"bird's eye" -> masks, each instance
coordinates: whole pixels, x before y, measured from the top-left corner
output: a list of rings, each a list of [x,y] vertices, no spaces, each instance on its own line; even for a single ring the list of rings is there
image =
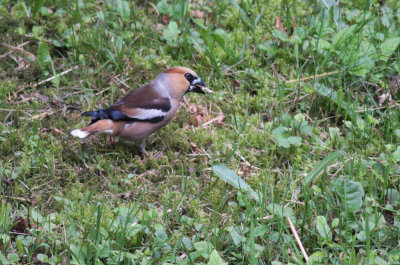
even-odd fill
[[[194,79],[193,75],[189,74],[191,73],[187,73],[184,75],[186,79],[190,82]]]

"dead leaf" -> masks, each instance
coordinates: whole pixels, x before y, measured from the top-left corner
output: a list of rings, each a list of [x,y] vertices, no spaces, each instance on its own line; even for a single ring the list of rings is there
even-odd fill
[[[195,122],[193,123],[195,126],[199,126],[201,123],[203,119],[203,116],[201,115],[195,115],[193,121]]]
[[[156,31],[162,31],[165,27],[163,24],[159,23],[158,24],[157,23],[155,27]]]
[[[271,117],[268,111],[266,109],[261,115],[262,120],[265,122],[267,122],[271,120]]]
[[[15,68],[13,69],[16,71],[22,71],[28,69],[30,67],[30,63],[24,60],[24,58],[20,56],[17,57],[18,66]]]
[[[392,97],[390,92],[386,93],[385,93],[379,96],[378,97],[379,100],[378,105],[381,106],[382,106],[385,101],[388,100],[389,104],[392,100]]]
[[[195,151],[197,149],[197,145],[195,143],[191,142],[190,141],[189,145],[192,151]]]
[[[132,193],[130,192],[124,192],[126,193],[121,193],[119,194],[119,198],[126,200],[130,199],[132,197]]]
[[[213,123],[217,123],[219,125],[226,126],[226,122],[225,124],[224,122],[226,118],[226,117],[221,110],[220,112],[218,112],[217,116],[213,118],[202,124],[202,128],[203,126],[204,128]]]
[[[190,122],[192,125],[197,126],[197,127],[201,125],[203,121],[208,115],[207,109],[204,107],[200,105],[198,105],[194,103],[190,103],[188,106],[188,109],[191,117]]]
[[[69,264],[68,259],[68,258],[65,254],[63,257],[63,261],[62,265],[66,265]]]
[[[322,132],[319,134],[322,139],[327,139],[327,135],[328,136],[326,132]]]
[[[390,83],[390,86],[393,90],[394,95],[395,94],[399,91],[400,85],[400,75],[397,75],[397,77],[396,75]]]
[[[59,134],[63,134],[64,136],[64,133],[58,129],[53,127],[51,128],[52,132]]]
[[[163,17],[162,15],[161,22],[163,25],[168,25],[170,21],[170,16],[166,15],[164,15]]]
[[[190,13],[190,16],[196,18],[203,18],[204,16],[204,12],[199,10],[195,11],[196,10],[192,10]]]
[[[19,104],[32,100],[32,97],[28,97],[28,95],[24,94],[22,94],[19,96],[22,100],[15,103]]]
[[[279,16],[277,16],[276,21],[276,26],[275,24],[276,29],[277,29],[285,33],[286,33],[286,31],[283,26],[283,24]]]
[[[37,196],[34,192],[30,197],[31,205],[34,206],[37,204],[37,200],[36,199]]]
[[[217,123],[221,125],[225,125],[223,126],[227,125],[223,122],[226,120],[226,116],[224,115],[222,111],[220,111],[217,115]]]
[[[13,228],[11,230],[12,232],[20,234],[27,234],[29,233],[28,226],[28,221],[22,217],[18,216],[20,217],[15,218],[13,224],[14,222]]]
[[[36,56],[33,54],[23,49],[21,45],[16,47],[5,43],[1,43],[1,45],[2,45],[13,50],[19,51],[23,53],[27,56],[32,58],[32,60],[36,60]]]
[[[44,103],[48,101],[49,101],[49,97],[41,94],[41,93],[38,92],[34,92],[33,95],[34,97],[39,99]]]
[[[54,114],[54,112],[51,108],[50,110],[48,110],[44,112],[33,116],[29,118],[30,121],[38,119],[42,119],[43,117],[48,116]]]
[[[233,85],[236,90],[240,88],[241,82],[239,80],[233,79],[232,82]]]
[[[10,185],[12,185],[15,181],[15,179],[8,179],[7,177],[3,177],[2,180],[5,184]]]
[[[46,133],[51,130],[48,128],[40,128],[39,132],[40,130],[40,133]]]

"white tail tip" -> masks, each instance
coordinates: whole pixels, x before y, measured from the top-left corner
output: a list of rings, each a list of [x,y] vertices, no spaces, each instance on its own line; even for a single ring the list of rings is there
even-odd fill
[[[76,137],[78,137],[82,139],[90,135],[89,134],[89,133],[85,131],[79,130],[81,129],[78,129],[74,130],[70,132],[71,134],[72,135]]]

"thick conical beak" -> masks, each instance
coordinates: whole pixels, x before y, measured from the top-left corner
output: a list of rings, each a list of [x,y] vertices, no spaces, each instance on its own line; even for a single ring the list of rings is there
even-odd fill
[[[194,80],[194,81],[190,87],[190,92],[194,92],[198,93],[205,94],[205,92],[210,93],[215,93],[215,92],[208,88],[204,82],[199,78],[198,78]]]

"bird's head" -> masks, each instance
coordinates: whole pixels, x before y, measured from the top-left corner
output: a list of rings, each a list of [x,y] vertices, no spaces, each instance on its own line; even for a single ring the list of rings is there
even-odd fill
[[[203,94],[206,92],[211,93],[215,93],[209,89],[199,76],[192,70],[188,68],[184,67],[173,67],[163,72],[168,76],[170,86],[175,91],[170,91],[174,94],[179,97],[181,97],[185,94],[189,92],[194,92]]]

